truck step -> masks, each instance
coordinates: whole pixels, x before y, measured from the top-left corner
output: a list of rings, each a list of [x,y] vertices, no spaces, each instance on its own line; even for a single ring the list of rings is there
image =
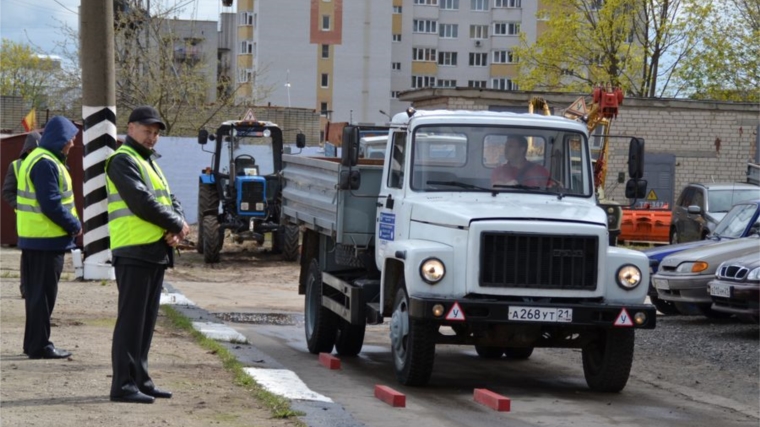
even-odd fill
[[[383,317],[381,314],[380,306],[379,302],[370,302],[372,303],[367,303],[366,308],[366,323],[373,325],[378,325],[383,323]]]

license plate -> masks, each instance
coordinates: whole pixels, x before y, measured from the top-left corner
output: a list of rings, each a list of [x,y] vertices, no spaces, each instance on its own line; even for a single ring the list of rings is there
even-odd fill
[[[710,287],[710,295],[720,297],[730,298],[731,290],[731,286],[723,284],[711,284]]]
[[[572,322],[572,314],[573,310],[569,308],[544,308],[536,307],[514,306],[509,306],[509,320],[524,321],[549,322]]]
[[[665,279],[654,278],[652,279],[653,281],[654,287],[658,289],[669,290],[669,285],[667,280]]]

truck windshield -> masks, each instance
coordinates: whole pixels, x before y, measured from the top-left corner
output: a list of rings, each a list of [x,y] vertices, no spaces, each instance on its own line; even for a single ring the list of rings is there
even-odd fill
[[[582,133],[552,129],[470,126],[456,126],[422,126],[415,129],[412,144],[411,188],[416,191],[428,192],[445,191],[469,192],[474,191],[536,191],[588,197],[592,194],[592,183],[587,139]]]

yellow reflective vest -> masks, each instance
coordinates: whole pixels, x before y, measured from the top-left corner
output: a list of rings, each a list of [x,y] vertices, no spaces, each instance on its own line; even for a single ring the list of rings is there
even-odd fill
[[[108,226],[110,234],[110,246],[111,250],[123,247],[153,243],[163,238],[166,230],[135,215],[120,196],[116,187],[110,178],[106,175],[108,199],[108,211],[109,219]],[[169,207],[172,205],[169,186],[162,171],[156,163],[151,164],[130,147],[123,145],[106,160],[106,171],[113,156],[120,154],[126,154],[133,158],[139,168],[142,179],[148,189],[154,196],[158,202]]]
[[[50,219],[42,212],[36,196],[36,191],[30,176],[31,169],[37,162],[43,158],[50,160],[57,166],[59,178],[59,191],[62,197],[61,202],[64,208],[70,211],[73,216],[78,218],[75,206],[71,176],[63,163],[50,151],[39,146],[22,161],[17,172],[17,206],[16,210],[17,220],[17,233],[19,237],[28,238],[50,238],[66,236],[70,234]]]

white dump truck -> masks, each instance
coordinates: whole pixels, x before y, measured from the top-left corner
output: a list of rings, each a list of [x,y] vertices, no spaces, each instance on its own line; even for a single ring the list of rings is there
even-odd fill
[[[480,357],[528,359],[536,347],[581,348],[584,373],[590,389],[615,393],[625,388],[633,360],[635,330],[655,328],[655,308],[644,303],[649,282],[647,257],[637,251],[608,245],[607,215],[596,203],[587,130],[583,124],[560,117],[509,113],[410,109],[393,117],[383,158],[360,158],[360,126],[345,127],[340,158],[283,156],[282,222],[301,226],[303,232],[299,292],[305,295],[305,334],[310,353],[337,351],[338,355],[356,355],[361,351],[366,326],[389,319],[393,365],[400,384],[424,386],[432,376],[436,345],[473,345]],[[505,163],[505,142],[516,135],[524,144],[525,163],[519,170],[540,170],[539,178],[493,182],[498,169],[518,169]],[[643,141],[631,139],[626,197],[642,198],[646,190],[643,174]]]

